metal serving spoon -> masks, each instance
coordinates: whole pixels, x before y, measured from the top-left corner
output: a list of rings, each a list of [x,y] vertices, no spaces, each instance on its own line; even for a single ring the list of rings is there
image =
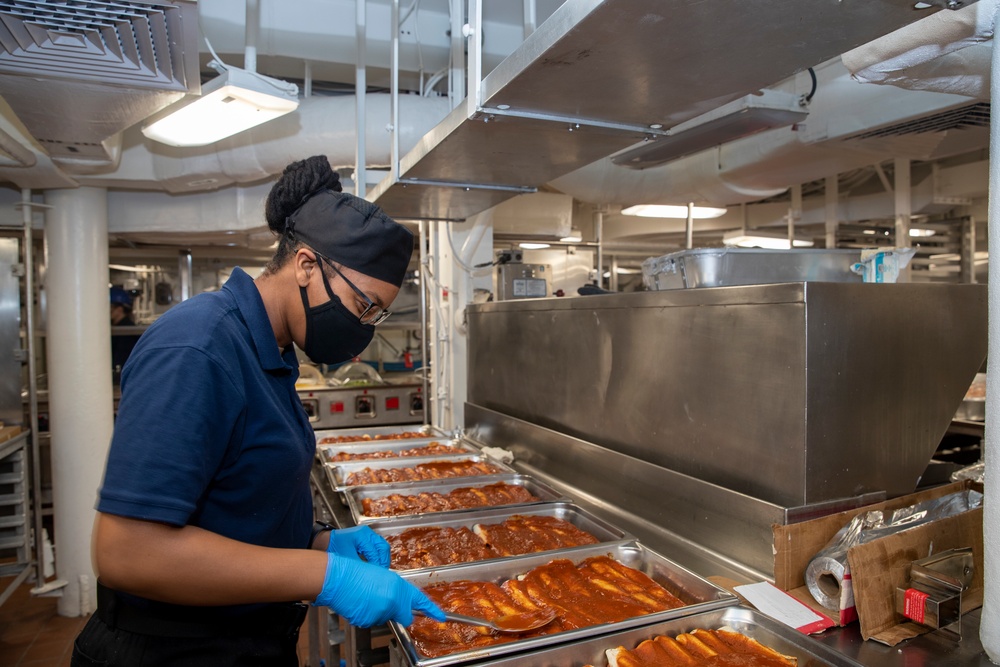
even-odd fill
[[[524,633],[544,626],[553,621],[557,615],[552,608],[523,613],[503,615],[491,620],[484,619],[445,611],[444,615],[449,620],[487,627],[502,633]]]

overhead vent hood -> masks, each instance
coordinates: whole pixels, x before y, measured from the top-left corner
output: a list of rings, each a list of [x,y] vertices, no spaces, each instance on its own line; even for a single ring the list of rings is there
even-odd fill
[[[106,164],[117,160],[118,133],[190,92],[199,93],[197,6],[192,0],[161,2],[78,0],[44,0],[36,2],[0,2],[0,92],[20,121],[53,159]]]

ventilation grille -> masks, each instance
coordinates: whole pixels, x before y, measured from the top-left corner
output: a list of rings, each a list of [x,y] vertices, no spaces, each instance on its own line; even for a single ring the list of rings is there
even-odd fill
[[[36,2],[0,2],[0,73],[72,79],[159,90],[187,90],[181,35],[181,8],[168,2],[122,2],[71,0],[43,0]]]
[[[916,134],[937,133],[974,127],[989,127],[990,121],[990,103],[975,103],[970,105],[934,115],[912,120],[894,125],[851,136],[847,139],[866,139],[904,136]]]

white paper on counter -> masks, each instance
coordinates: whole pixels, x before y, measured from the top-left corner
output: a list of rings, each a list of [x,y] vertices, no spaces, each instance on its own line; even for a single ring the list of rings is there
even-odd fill
[[[818,614],[798,600],[787,594],[768,582],[758,582],[760,583],[737,586],[733,588],[760,611],[776,620],[807,634],[816,633],[834,625],[833,621],[827,617]]]

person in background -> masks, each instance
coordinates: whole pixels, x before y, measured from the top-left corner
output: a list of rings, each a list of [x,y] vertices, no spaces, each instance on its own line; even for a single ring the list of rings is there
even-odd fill
[[[389,544],[366,526],[343,529],[314,525],[310,473],[315,454],[315,436],[294,387],[299,369],[293,343],[317,363],[334,364],[357,356],[367,347],[397,294],[413,250],[413,235],[372,203],[342,192],[339,178],[323,155],[288,165],[264,203],[266,221],[279,240],[274,256],[256,280],[236,266],[222,290],[195,296],[166,311],[143,335],[124,370],[118,414],[98,501],[92,552],[98,579],[98,609],[75,640],[72,666],[297,667],[296,640],[306,609],[301,600],[329,607],[355,626],[367,627],[393,620],[408,626],[415,610],[443,622],[443,612],[417,588],[389,569]]]
[[[120,287],[115,286],[110,288],[110,321],[112,326],[136,326],[132,316],[133,301],[131,295],[125,290]],[[112,356],[112,366],[116,383],[126,362],[139,339],[139,335],[116,335],[111,336]]]

